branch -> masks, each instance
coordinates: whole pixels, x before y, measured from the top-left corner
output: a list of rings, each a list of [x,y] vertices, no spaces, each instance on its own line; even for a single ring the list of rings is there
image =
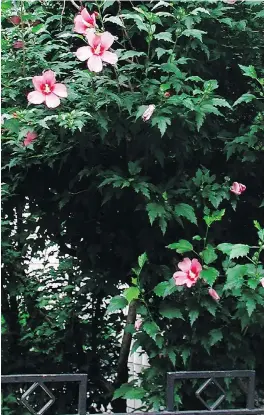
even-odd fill
[[[79,11],[81,9],[80,5],[79,7],[78,5],[74,0],[70,0],[70,1],[75,8]]]

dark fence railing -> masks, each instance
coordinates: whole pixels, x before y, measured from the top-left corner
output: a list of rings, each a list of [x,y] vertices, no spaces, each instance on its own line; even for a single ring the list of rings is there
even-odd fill
[[[179,372],[167,373],[167,386],[166,390],[167,402],[167,407],[166,411],[158,412],[146,412],[143,414],[150,415],[206,415],[210,414],[219,415],[248,415],[259,414],[264,415],[264,409],[254,408],[255,392],[255,372],[250,370],[237,370],[233,371],[201,371]],[[78,399],[78,415],[87,415],[86,405],[87,397],[87,374],[69,374],[29,375],[25,375],[5,375],[1,377],[3,384],[22,383],[31,383],[31,386],[20,396],[19,403],[27,409],[32,415],[43,415],[55,403],[55,396],[44,383],[57,382],[76,382],[79,384]],[[191,379],[204,379],[203,384],[194,392],[196,397],[203,405],[207,409],[203,410],[185,410],[181,411],[175,410],[174,394],[175,388],[175,382]],[[218,381],[224,378],[243,378],[247,380],[247,396],[245,408],[235,409],[217,409],[226,398],[226,393],[225,389]],[[29,398],[39,386],[46,394],[49,400],[42,408],[37,410],[29,403]],[[209,404],[202,395],[210,385],[215,387],[220,394],[214,402]],[[126,415],[124,414],[112,414],[115,415]]]

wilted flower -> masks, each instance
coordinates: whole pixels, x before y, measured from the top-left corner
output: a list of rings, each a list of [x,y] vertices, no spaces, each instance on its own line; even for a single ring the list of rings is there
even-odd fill
[[[240,183],[236,182],[235,181],[232,185],[232,188],[231,186],[230,191],[237,195],[239,195],[245,191],[246,190],[246,186]]]
[[[87,31],[96,27],[96,18],[99,14],[96,12],[91,13],[93,14],[89,14],[89,13],[85,7],[81,12],[81,13],[74,17],[74,31],[81,34],[87,34]]]
[[[141,319],[137,319],[134,326],[137,331],[141,328],[142,322],[142,320]]]
[[[49,69],[48,71],[44,72],[42,76],[34,76],[32,80],[33,84],[35,88],[35,91],[29,93],[27,98],[30,103],[35,104],[40,104],[44,102],[50,108],[55,108],[60,105],[60,99],[59,97],[63,98],[67,98],[67,91],[66,86],[60,83],[56,83],[55,77],[55,73]]]
[[[216,291],[212,288],[211,287],[208,291],[210,295],[214,300],[218,301],[220,298],[220,297]]]
[[[171,95],[169,91],[166,91],[164,94],[165,99],[166,98],[169,98]]]
[[[11,23],[15,25],[19,25],[21,21],[21,18],[19,16],[15,15],[13,16],[12,16],[8,19]]]
[[[23,48],[24,46],[24,42],[20,40],[16,41],[13,43],[13,48],[18,49]]]
[[[155,105],[152,104],[148,106],[148,107],[145,111],[142,116],[143,121],[148,121],[151,117],[155,109]]]
[[[26,136],[24,140],[24,146],[27,146],[31,144],[37,137],[38,136],[37,133],[33,132],[29,132],[31,131],[27,132]]]
[[[76,51],[76,55],[79,60],[83,61],[87,60],[87,65],[90,71],[97,72],[102,71],[103,67],[103,61],[113,65],[117,63],[118,58],[116,54],[108,51],[114,41],[114,37],[111,33],[107,32],[100,34],[96,34],[91,31],[87,33],[87,39],[90,46],[85,46],[81,47]]]
[[[178,285],[185,285],[189,288],[196,283],[200,275],[201,269],[202,271],[202,267],[201,265],[197,259],[193,259],[191,260],[188,258],[184,258],[184,260],[178,264],[178,268],[182,271],[178,271],[173,274],[173,279],[175,280],[175,284]]]

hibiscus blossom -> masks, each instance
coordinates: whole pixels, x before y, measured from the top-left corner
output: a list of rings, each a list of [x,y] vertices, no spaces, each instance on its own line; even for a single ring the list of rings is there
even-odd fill
[[[60,83],[56,83],[55,77],[55,73],[49,69],[48,71],[44,72],[42,76],[34,76],[32,80],[33,84],[35,88],[35,91],[29,93],[27,97],[28,101],[33,104],[38,104],[45,103],[50,108],[57,108],[60,104],[60,99],[59,97],[63,98],[67,98],[67,91],[66,86]]]
[[[236,182],[235,181],[232,185],[232,187],[230,189],[231,192],[237,195],[241,195],[246,189],[246,186],[240,183]]]
[[[137,319],[134,326],[136,330],[136,331],[140,330],[141,326],[143,322],[141,319]]]
[[[212,288],[211,287],[208,291],[210,296],[215,300],[217,301],[221,298],[220,297],[216,291]]]
[[[96,18],[98,14],[99,13],[95,12],[90,15],[86,8],[84,8],[81,12],[81,13],[75,16],[74,21],[74,31],[81,34],[87,34],[87,31],[96,27]]]
[[[27,146],[31,144],[37,137],[38,136],[37,133],[33,132],[29,132],[31,131],[27,132],[27,133],[24,140],[24,146]]]
[[[178,268],[182,271],[178,271],[173,274],[173,279],[175,280],[175,284],[178,285],[185,285],[189,288],[196,283],[199,277],[202,267],[198,260],[194,259],[190,260],[189,258],[184,258],[184,260],[178,264]]]
[[[142,116],[142,118],[144,122],[148,121],[151,117],[155,109],[155,105],[151,104],[152,105],[149,105],[147,109],[145,111]]]
[[[100,34],[96,34],[91,31],[89,31],[86,36],[89,44],[89,46],[85,46],[81,47],[76,51],[76,55],[79,60],[83,61],[87,60],[87,65],[90,71],[94,72],[98,72],[102,71],[103,67],[103,61],[113,65],[117,62],[118,58],[116,54],[108,51],[114,41],[114,37],[111,33],[107,32]]]

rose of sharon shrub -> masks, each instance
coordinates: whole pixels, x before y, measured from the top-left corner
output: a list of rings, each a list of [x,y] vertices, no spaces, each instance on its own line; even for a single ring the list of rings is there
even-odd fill
[[[29,93],[27,98],[29,102],[33,104],[39,104],[44,103],[50,108],[57,108],[60,104],[60,98],[66,98],[68,94],[67,93],[67,89],[65,85],[61,83],[56,83],[55,74],[53,71],[49,70],[44,72],[42,76],[34,76],[32,80],[33,84],[35,88],[35,91]]]

